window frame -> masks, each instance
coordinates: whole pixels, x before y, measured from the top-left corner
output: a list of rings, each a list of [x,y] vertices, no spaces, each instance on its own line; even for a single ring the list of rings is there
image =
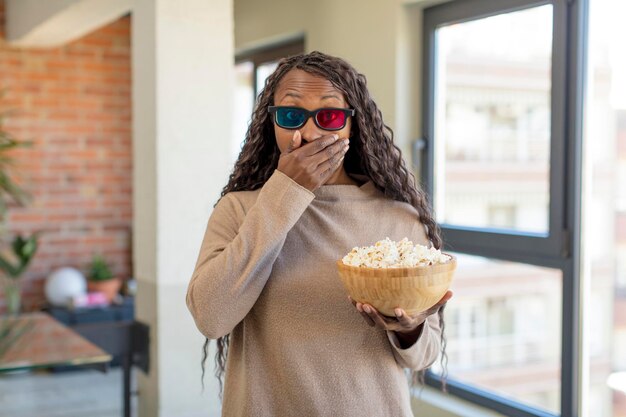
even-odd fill
[[[260,65],[286,57],[299,54],[305,52],[305,41],[304,36],[299,36],[260,47],[257,47],[236,53],[235,58],[235,65],[245,62],[251,62],[253,65],[253,83],[252,87],[253,95],[253,103],[256,103],[256,92],[258,88],[257,69]]]
[[[551,92],[550,186],[549,230],[547,235],[521,232],[440,224],[447,250],[491,258],[560,269],[562,273],[561,398],[561,416],[577,417],[581,414],[581,321],[580,288],[582,141],[583,104],[585,88],[585,65],[587,42],[588,0],[454,0],[423,9],[422,82],[422,105],[423,137],[414,142],[412,157],[426,191],[433,202],[434,177],[434,146],[430,146],[434,133],[434,111],[436,80],[436,30],[443,26],[550,4],[553,6],[553,26]],[[466,400],[512,417],[550,417],[554,414],[450,378],[446,384],[450,393]],[[426,384],[441,388],[440,377],[429,371],[426,376]]]
[[[434,189],[434,177],[428,174],[434,165],[435,146],[427,146],[434,136],[434,123],[431,122],[434,116],[436,77],[436,57],[437,49],[435,31],[442,26],[474,20],[504,13],[517,11],[549,4],[553,5],[553,27],[551,79],[551,111],[549,197],[549,217],[548,234],[514,231],[457,225],[440,224],[452,249],[464,252],[470,250],[476,254],[493,256],[497,253],[508,257],[512,252],[523,256],[552,257],[558,256],[564,258],[568,256],[568,238],[569,232],[563,221],[565,192],[560,184],[564,184],[565,162],[564,150],[565,144],[565,91],[567,67],[566,58],[565,14],[567,6],[565,1],[535,0],[504,0],[497,2],[486,0],[466,0],[451,2],[429,8],[424,10],[424,48],[425,53],[424,80],[424,129],[423,138],[426,151],[423,155],[425,160],[421,161],[422,175],[427,192],[432,196]]]

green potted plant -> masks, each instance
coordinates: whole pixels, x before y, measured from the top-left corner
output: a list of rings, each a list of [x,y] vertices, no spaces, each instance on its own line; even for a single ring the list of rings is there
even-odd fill
[[[5,110],[0,113],[0,228],[0,234],[4,236],[5,230],[4,225],[9,201],[13,201],[19,206],[24,206],[31,201],[31,195],[20,187],[12,178],[10,174],[10,167],[15,164],[11,154],[12,150],[22,147],[32,147],[33,141],[19,141],[10,134],[4,130],[4,124],[9,112]],[[4,95],[4,91],[0,91],[0,100]]]
[[[7,111],[0,112],[0,242],[3,246],[0,260],[0,283],[4,284],[4,295],[8,314],[19,314],[21,307],[21,291],[20,278],[32,259],[37,249],[38,233],[25,237],[18,235],[9,240],[11,249],[6,248],[7,239],[5,237],[7,233],[5,225],[8,206],[11,201],[20,206],[25,206],[31,199],[30,194],[23,190],[12,178],[10,174],[10,167],[15,163],[10,152],[20,147],[30,147],[33,143],[29,141],[18,141],[4,130],[4,122],[6,118]],[[0,98],[4,97],[4,92],[0,90]]]
[[[92,259],[87,276],[88,280],[88,292],[102,292],[110,304],[113,300],[120,290],[122,283],[121,279],[114,275],[110,267],[105,258],[101,255],[97,254]]]

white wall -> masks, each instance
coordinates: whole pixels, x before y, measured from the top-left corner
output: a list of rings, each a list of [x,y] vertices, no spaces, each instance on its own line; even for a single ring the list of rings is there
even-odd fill
[[[206,390],[201,394],[200,375],[201,349],[204,339],[196,328],[185,302],[186,289],[193,271],[209,216],[228,175],[230,124],[222,122],[232,117],[232,94],[234,89],[232,0],[156,0],[134,0],[132,38],[133,104],[133,224],[134,230],[133,255],[135,274],[138,284],[136,317],[150,326],[151,371],[148,375],[139,374],[139,414],[148,417],[194,417],[220,415],[217,381],[212,377],[214,352],[210,352],[207,364]]]

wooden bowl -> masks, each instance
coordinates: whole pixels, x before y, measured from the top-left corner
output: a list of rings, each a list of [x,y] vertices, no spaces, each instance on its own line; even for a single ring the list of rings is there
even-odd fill
[[[402,308],[410,315],[424,311],[436,304],[443,296],[450,286],[456,267],[457,262],[455,256],[445,253],[452,258],[445,263],[426,266],[395,268],[380,268],[358,267],[346,265],[341,260],[337,261],[339,276],[352,299],[362,303],[368,303],[374,307],[382,314],[388,316],[395,316],[394,308]]]

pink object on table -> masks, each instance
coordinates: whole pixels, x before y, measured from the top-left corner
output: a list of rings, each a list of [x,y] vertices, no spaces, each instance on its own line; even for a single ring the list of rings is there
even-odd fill
[[[76,308],[79,307],[98,307],[110,305],[105,294],[101,292],[89,292],[89,293],[76,296],[72,298],[71,303],[72,307]]]

